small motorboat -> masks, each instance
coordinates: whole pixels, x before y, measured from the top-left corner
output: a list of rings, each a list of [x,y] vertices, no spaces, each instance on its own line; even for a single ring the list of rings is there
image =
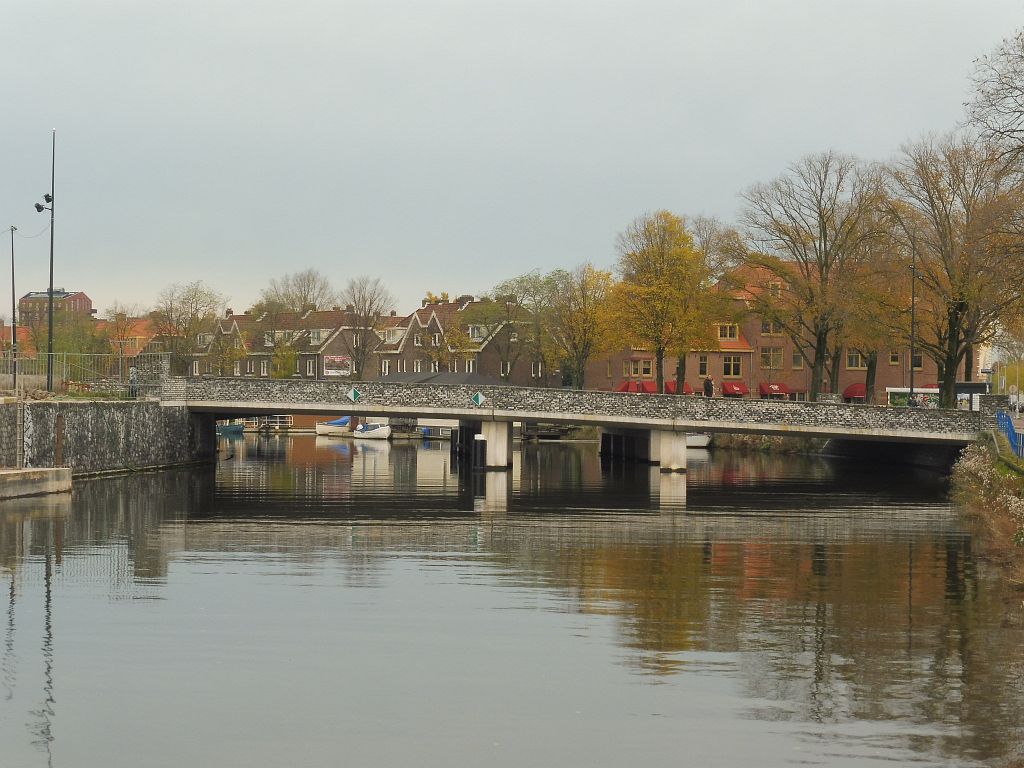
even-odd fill
[[[346,415],[331,421],[316,423],[315,429],[317,436],[340,436],[350,434],[350,416]]]
[[[235,421],[218,421],[216,424],[216,435],[222,437],[233,437],[242,436],[244,429],[244,422],[240,420]]]
[[[390,425],[377,423],[361,423],[353,432],[353,437],[360,439],[367,439],[386,440],[391,437],[392,431]]]

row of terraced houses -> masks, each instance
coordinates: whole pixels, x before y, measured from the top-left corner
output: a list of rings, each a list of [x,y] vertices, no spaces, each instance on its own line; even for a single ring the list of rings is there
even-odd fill
[[[531,352],[533,346],[525,343],[532,329],[525,313],[516,313],[520,320],[479,325],[473,322],[483,314],[479,310],[483,301],[467,295],[447,301],[427,302],[405,317],[394,312],[379,319],[370,338],[359,328],[350,307],[275,316],[227,313],[203,346],[208,350],[218,334],[245,350],[245,356],[223,374],[266,378],[272,374],[274,350],[283,343],[295,350],[295,377],[433,381],[498,380],[521,386],[559,387],[565,384],[561,370],[548,370]],[[779,324],[748,311],[750,293],[759,289],[752,285],[733,292],[741,320],[716,323],[717,347],[689,352],[683,394],[702,393],[709,378],[715,395],[804,400],[810,388],[811,369]],[[586,389],[656,392],[654,354],[642,349],[626,349],[591,360],[585,372]],[[916,390],[926,391],[938,387],[935,362],[904,347],[880,350],[873,391],[875,401],[885,402],[887,391],[908,388],[913,365]],[[845,349],[840,365],[837,393],[854,402],[865,399],[867,362],[860,350]],[[219,373],[206,350],[197,356],[192,369],[195,375]],[[676,358],[669,357],[665,366],[668,392],[675,392]],[[366,359],[360,371],[357,361],[360,356]],[[359,351],[367,342],[372,349]]]
[[[193,375],[230,375],[242,377],[269,377],[274,374],[275,352],[287,347],[294,362],[293,377],[316,379],[389,379],[411,381],[498,381],[521,386],[558,387],[565,385],[560,369],[549,370],[533,353],[534,346],[528,343],[532,328],[525,312],[510,313],[518,320],[479,322],[481,316],[495,317],[502,312],[480,312],[485,301],[466,295],[443,301],[425,301],[409,315],[389,314],[374,321],[372,329],[362,327],[351,307],[296,313],[260,314],[227,310],[211,330],[201,335],[191,371]],[[753,278],[745,289],[732,291],[739,319],[716,323],[717,347],[690,351],[686,361],[683,394],[702,393],[709,378],[715,395],[805,399],[810,388],[810,367],[779,324],[749,311],[751,293],[762,289]],[[591,360],[585,373],[586,389],[656,392],[654,354],[644,349],[626,349]],[[909,387],[913,365],[916,389],[926,391],[936,386],[936,364],[918,352],[912,360],[908,348],[880,349],[873,392],[875,401],[885,402],[887,390]],[[847,348],[841,359],[837,391],[847,400],[864,400],[867,362],[859,350]],[[124,355],[161,349],[159,341],[151,339],[146,318],[137,320],[130,338],[118,342]],[[665,363],[666,390],[674,393],[676,358],[669,357]],[[235,349],[226,367],[216,350]]]

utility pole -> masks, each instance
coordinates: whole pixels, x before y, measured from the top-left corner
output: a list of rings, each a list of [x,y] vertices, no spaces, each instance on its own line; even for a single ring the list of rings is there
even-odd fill
[[[11,323],[12,327],[11,334],[12,374],[13,378],[12,385],[12,389],[17,393],[18,353],[17,337],[16,302],[15,273],[15,256],[14,233],[18,230],[16,226],[10,225],[11,243],[11,296],[12,306]]]

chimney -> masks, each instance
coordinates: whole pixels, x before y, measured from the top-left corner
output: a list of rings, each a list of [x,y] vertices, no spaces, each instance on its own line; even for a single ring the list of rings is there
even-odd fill
[[[396,317],[397,314],[395,309],[390,311],[390,316],[392,317]]]
[[[225,317],[231,317],[233,314],[233,309],[228,307],[225,311]]]
[[[429,304],[429,299],[425,298],[421,300],[421,308],[425,307]]]

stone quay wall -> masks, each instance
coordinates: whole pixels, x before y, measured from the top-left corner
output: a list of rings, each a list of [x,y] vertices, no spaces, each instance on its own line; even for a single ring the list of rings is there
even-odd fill
[[[995,412],[1006,397],[982,396],[982,411],[967,411],[834,403],[622,393],[484,385],[446,385],[391,383],[383,381],[351,382],[224,378],[175,378],[167,381],[162,397],[213,411],[222,403],[225,415],[251,408],[253,413],[292,410],[313,410],[370,415],[437,415],[470,420],[522,420],[662,428],[698,428],[710,431],[751,432],[837,433],[854,432],[894,436],[947,435],[960,439],[994,427]],[[360,392],[356,403],[347,396],[353,388]],[[484,397],[479,407],[472,399],[478,394]]]
[[[25,402],[23,435],[24,467],[31,468],[67,466],[76,475],[134,471],[214,460],[216,448],[212,418],[201,414],[193,414],[183,407],[166,407],[155,401],[55,401]],[[15,466],[18,439],[15,403],[0,404],[0,458],[5,466]]]

